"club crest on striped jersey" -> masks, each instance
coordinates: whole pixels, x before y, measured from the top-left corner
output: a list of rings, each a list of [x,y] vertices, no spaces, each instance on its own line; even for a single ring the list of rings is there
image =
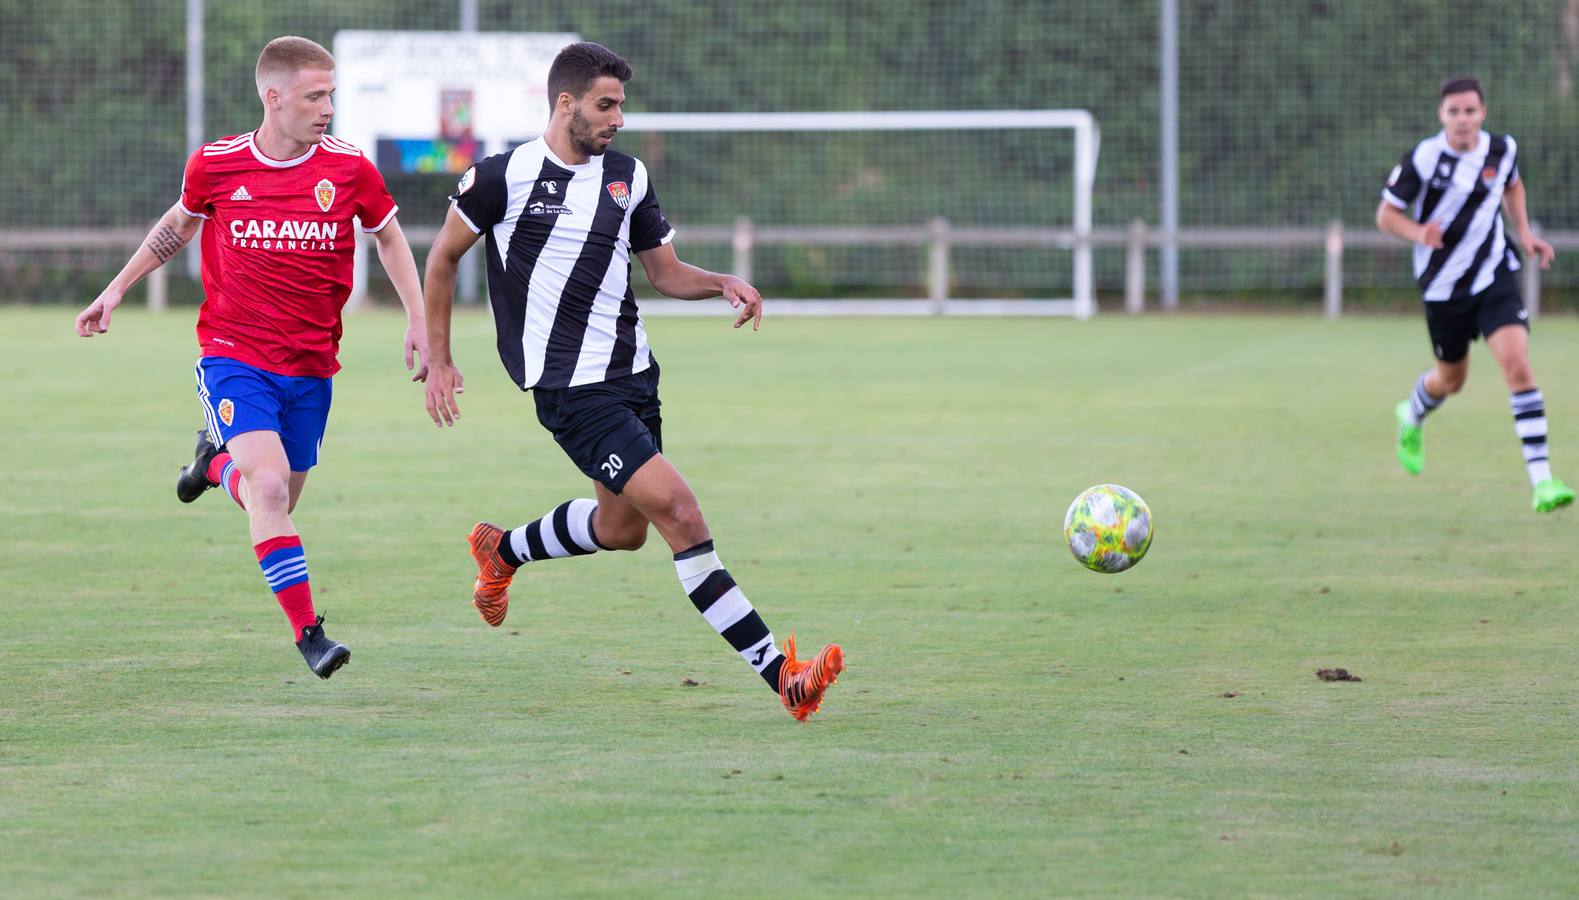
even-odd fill
[[[216,411],[219,418],[226,426],[233,424],[234,416],[234,404],[230,399],[226,398],[221,400],[217,407]]]
[[[630,202],[630,193],[628,183],[621,181],[612,182],[607,185],[607,190],[614,202],[623,210],[628,210]]]
[[[1487,165],[1483,170],[1481,174],[1482,180],[1489,185],[1495,180],[1498,170],[1496,167]]]
[[[320,180],[314,188],[314,195],[317,203],[322,212],[328,212],[334,200],[336,192],[335,185],[326,178]]]

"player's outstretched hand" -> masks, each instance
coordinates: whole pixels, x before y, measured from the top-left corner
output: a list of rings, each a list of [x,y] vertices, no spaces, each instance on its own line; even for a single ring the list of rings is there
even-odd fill
[[[404,351],[406,368],[414,373],[411,380],[416,383],[425,381],[429,373],[426,327],[424,322],[409,323],[404,338]]]
[[[1443,232],[1440,222],[1430,221],[1422,228],[1418,242],[1427,247],[1440,249],[1443,245]]]
[[[463,376],[459,369],[451,364],[433,365],[427,372],[425,398],[427,411],[437,426],[454,425],[460,416],[456,395],[463,393]]]
[[[1523,237],[1522,243],[1527,254],[1532,258],[1538,260],[1541,269],[1549,269],[1555,255],[1554,249],[1550,243],[1527,232]]]
[[[722,294],[731,306],[741,311],[733,325],[738,329],[748,321],[753,322],[753,330],[760,330],[760,324],[763,313],[763,302],[759,292],[752,286],[740,279],[733,276],[723,276]]]
[[[75,318],[75,330],[80,337],[90,337],[97,333],[108,332],[113,310],[122,302],[123,294],[107,289]]]

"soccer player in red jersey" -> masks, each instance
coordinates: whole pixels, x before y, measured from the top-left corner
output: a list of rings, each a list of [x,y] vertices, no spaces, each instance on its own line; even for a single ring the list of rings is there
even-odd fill
[[[379,256],[406,310],[405,359],[413,381],[424,381],[427,373],[426,325],[415,260],[395,216],[396,206],[374,164],[355,147],[326,133],[333,113],[335,59],[322,46],[302,37],[284,36],[269,42],[258,59],[255,78],[265,114],[258,130],[205,144],[188,160],[180,200],[166,212],[112,283],[76,319],[76,333],[86,338],[109,331],[112,313],[131,287],[171,258],[201,230],[203,302],[196,327],[202,355],[196,366],[197,388],[207,424],[198,434],[194,461],[177,477],[177,498],[186,503],[217,486],[247,512],[256,558],[290,624],[299,650],[314,673],[326,679],[350,658],[347,647],[327,638],[313,606],[302,542],[290,518],[319,451],[330,405],[344,305],[351,290],[355,239],[353,218],[376,237]]]

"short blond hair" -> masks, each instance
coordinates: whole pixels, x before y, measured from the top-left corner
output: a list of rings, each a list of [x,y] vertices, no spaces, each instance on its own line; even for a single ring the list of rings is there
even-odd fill
[[[307,38],[291,35],[274,38],[263,48],[257,63],[255,73],[258,89],[261,95],[268,85],[280,76],[288,77],[302,70],[334,71],[335,67],[334,58],[323,46]]]

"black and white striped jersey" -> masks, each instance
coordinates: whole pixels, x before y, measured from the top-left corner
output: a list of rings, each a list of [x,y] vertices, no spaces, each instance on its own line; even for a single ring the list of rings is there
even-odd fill
[[[463,175],[451,204],[474,231],[485,234],[489,293],[497,327],[498,351],[509,375],[523,390],[540,387],[554,389],[600,382],[644,371],[653,363],[644,327],[630,284],[631,255],[672,241],[675,233],[662,214],[643,163],[613,150],[577,166],[564,163],[540,138],[484,160]]]
[[[1418,222],[1436,221],[1443,229],[1443,247],[1433,249],[1417,243],[1413,249],[1413,271],[1427,302],[1467,297],[1489,288],[1500,265],[1514,271],[1521,267],[1517,251],[1507,242],[1499,210],[1505,187],[1518,182],[1517,145],[1511,136],[1481,132],[1475,149],[1462,155],[1452,149],[1444,131],[1422,141],[1392,170],[1381,198],[1397,208],[1410,212]]]

